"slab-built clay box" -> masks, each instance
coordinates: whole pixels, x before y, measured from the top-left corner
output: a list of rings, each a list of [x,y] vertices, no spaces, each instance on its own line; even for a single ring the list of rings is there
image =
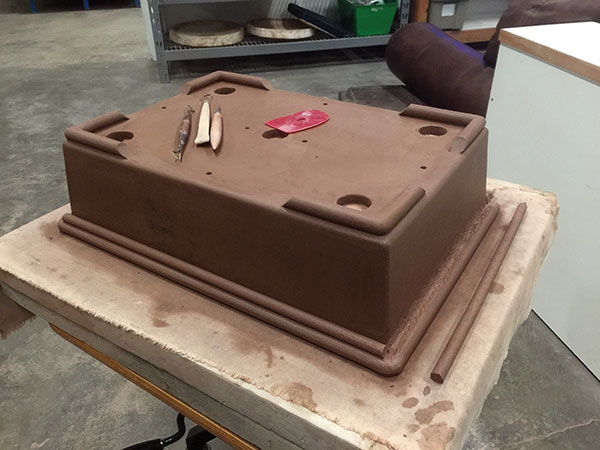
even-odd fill
[[[61,230],[192,289],[388,376],[400,371],[474,251],[497,212],[497,205],[486,204],[487,131],[481,117],[414,105],[401,113],[273,89],[269,81],[247,76],[217,72],[185,84],[180,94],[130,115],[113,112],[67,129],[64,154],[72,214],[65,215],[59,225]],[[222,107],[225,134],[219,151],[193,145],[203,95],[212,94],[212,108]],[[306,109],[320,109],[331,117],[326,124],[287,136],[269,128],[263,122]],[[176,133],[187,105],[194,107],[192,133],[180,163],[171,154]]]

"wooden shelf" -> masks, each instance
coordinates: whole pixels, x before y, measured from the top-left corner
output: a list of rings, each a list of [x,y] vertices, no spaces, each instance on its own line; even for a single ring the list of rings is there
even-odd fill
[[[413,0],[413,17],[412,21],[417,22],[427,22],[428,18],[429,0]]]
[[[176,44],[169,40],[165,22],[164,10],[176,5],[214,4],[214,11],[218,11],[218,5],[225,3],[232,4],[239,0],[147,0],[148,9],[143,7],[146,26],[150,28],[152,37],[150,41],[154,49],[160,82],[169,82],[169,62],[173,61],[192,60],[273,54],[355,48],[382,45],[386,45],[391,35],[390,34],[370,36],[347,36],[336,38],[319,33],[313,38],[299,40],[283,41],[256,38],[252,36],[248,36],[240,43],[228,46],[210,47],[189,47]],[[400,25],[405,25],[408,21],[408,15],[410,0],[398,0],[398,15]],[[325,10],[321,10],[327,2],[313,2],[317,11],[324,14]],[[287,3],[282,0],[272,1],[278,8]],[[317,3],[322,5],[317,9]]]
[[[490,40],[495,31],[495,28],[481,28],[477,29],[469,29],[463,30],[447,31],[447,34],[459,41],[465,43],[481,42],[485,42]]]

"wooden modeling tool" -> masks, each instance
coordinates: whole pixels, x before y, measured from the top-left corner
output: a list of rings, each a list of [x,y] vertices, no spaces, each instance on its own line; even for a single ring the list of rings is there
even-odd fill
[[[487,296],[518,230],[525,214],[527,207],[525,203],[520,203],[517,208],[503,236],[499,241],[493,256],[489,263],[485,272],[450,338],[440,356],[431,374],[431,379],[439,384],[443,383],[459,352],[482,307]]]
[[[197,135],[194,141],[195,145],[200,145],[206,143],[210,141],[209,126],[210,128],[210,103],[212,99],[211,94],[204,96],[200,112],[199,118]]]
[[[219,147],[221,143],[223,131],[223,120],[220,105],[216,110],[212,120],[210,131],[210,141],[212,149],[216,152]]]
[[[183,152],[187,143],[188,142],[191,128],[192,115],[194,111],[192,107],[188,105],[181,123],[177,132],[174,146],[174,150],[172,153],[176,160],[181,161]]]

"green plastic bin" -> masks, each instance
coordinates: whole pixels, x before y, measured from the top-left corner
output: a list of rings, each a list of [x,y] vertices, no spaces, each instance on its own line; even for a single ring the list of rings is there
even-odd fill
[[[343,28],[351,32],[357,36],[364,36],[388,34],[390,31],[396,10],[398,6],[397,0],[384,0],[384,5],[356,5],[350,0],[338,0],[338,5]]]

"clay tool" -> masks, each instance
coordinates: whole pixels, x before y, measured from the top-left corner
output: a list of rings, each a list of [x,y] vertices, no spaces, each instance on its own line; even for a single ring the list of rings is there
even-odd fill
[[[266,125],[282,132],[289,134],[301,131],[318,126],[328,121],[329,117],[325,112],[314,109],[305,110],[286,116],[278,118],[265,122]]]
[[[497,245],[494,254],[487,267],[476,289],[439,358],[431,374],[431,379],[439,384],[443,383],[480,311],[516,234],[524,217],[527,207],[525,203],[520,203],[517,208],[504,234]]]
[[[203,99],[199,117],[197,137],[196,135],[194,142],[196,145],[200,145],[206,143],[210,141],[209,126],[210,128],[210,117],[211,113],[210,108],[210,103],[213,97],[209,94],[205,96],[204,95]]]
[[[175,148],[172,153],[176,160],[181,161],[183,152],[188,141],[190,135],[192,115],[194,111],[192,107],[188,105],[181,123],[177,132],[174,146]]]
[[[221,143],[223,131],[223,120],[220,105],[216,110],[214,115],[212,121],[210,129],[210,141],[212,149],[215,153]]]

